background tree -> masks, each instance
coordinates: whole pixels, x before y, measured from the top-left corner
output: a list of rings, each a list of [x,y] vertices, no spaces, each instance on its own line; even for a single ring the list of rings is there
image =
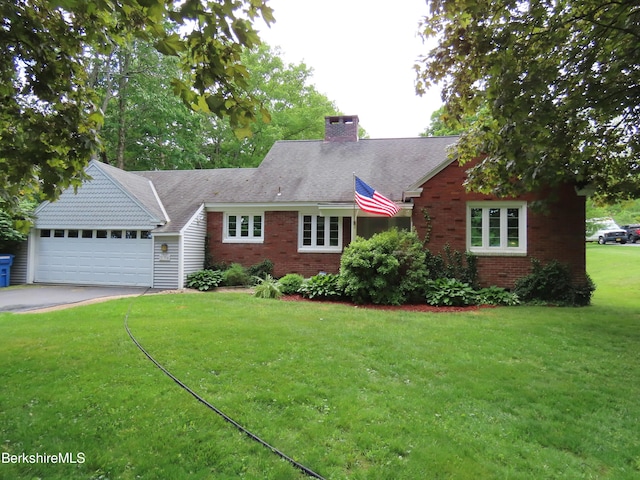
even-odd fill
[[[41,191],[46,198],[53,199],[66,187],[80,184],[83,179],[83,168],[98,148],[99,142],[97,131],[102,122],[101,102],[91,85],[89,76],[91,57],[86,53],[90,47],[105,54],[135,38],[151,42],[159,53],[178,58],[182,76],[171,81],[173,90],[191,108],[228,118],[239,135],[250,133],[248,125],[260,116],[268,116],[257,100],[246,94],[248,75],[240,60],[241,48],[255,46],[260,42],[252,23],[259,15],[268,23],[273,21],[271,10],[264,1],[240,0],[222,2],[202,0],[173,1],[159,0],[103,0],[95,3],[82,0],[13,0],[0,3],[0,175],[5,180],[0,186],[0,201],[6,211],[16,208],[20,197],[29,191]]]
[[[16,247],[27,239],[27,236],[31,223],[33,212],[38,204],[34,201],[26,198],[18,203],[16,208],[10,211],[6,211],[0,208],[0,253],[6,254],[16,253]]]
[[[117,61],[105,66],[97,76],[100,95],[109,97],[105,111],[105,119],[101,134],[104,144],[104,160],[126,170],[183,169],[193,168],[207,159],[201,152],[208,114],[194,111],[186,106],[172,93],[171,80],[180,75],[177,58],[162,56],[146,42],[136,41],[122,49]]]
[[[105,103],[105,122],[101,134],[104,141],[106,161],[126,170],[209,168],[257,166],[276,140],[321,139],[324,135],[324,116],[336,114],[337,108],[328,98],[318,92],[311,83],[312,71],[303,64],[285,64],[279,56],[280,52],[265,45],[244,50],[240,58],[249,73],[248,90],[253,97],[270,110],[271,118],[269,123],[259,118],[251,125],[251,137],[239,139],[227,120],[187,109],[173,94],[169,83],[179,72],[176,60],[159,54],[147,44],[137,41],[125,47],[127,62],[120,60],[124,55],[115,51],[110,57],[98,56],[94,62],[96,87],[100,95],[108,99]]]
[[[477,115],[466,116],[459,121],[458,121],[448,113],[446,107],[444,105],[432,113],[430,124],[420,136],[430,137],[431,136],[444,136],[459,135],[472,124],[477,119]]]
[[[269,123],[259,118],[251,126],[252,136],[238,140],[226,123],[212,117],[209,133],[204,152],[208,159],[207,167],[249,166],[253,167],[259,165],[275,142],[279,140],[324,139],[324,116],[337,114],[338,110],[335,104],[324,95],[318,92],[311,82],[313,71],[304,64],[285,64],[281,58],[279,49],[263,44],[255,48],[245,50],[241,58],[250,73],[249,90],[254,97],[267,107],[271,115]]]
[[[483,153],[487,156],[470,171],[468,186],[475,190],[504,195],[514,195],[530,189],[567,182],[594,185],[601,195],[611,199],[640,195],[640,167],[637,159],[640,152],[640,49],[640,1],[604,2],[597,0],[524,0],[489,2],[470,0],[438,0],[430,3],[430,13],[422,23],[422,35],[438,38],[438,45],[417,64],[419,93],[436,84],[442,85],[442,98],[454,119],[480,112],[470,128],[463,133],[454,154],[464,163]]]

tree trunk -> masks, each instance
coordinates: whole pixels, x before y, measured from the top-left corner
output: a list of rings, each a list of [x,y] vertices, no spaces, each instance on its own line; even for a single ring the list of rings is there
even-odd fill
[[[120,70],[120,74],[118,82],[118,139],[116,153],[116,166],[121,169],[125,168],[124,156],[126,140],[126,111],[127,89],[129,78],[129,71],[131,60],[131,53],[126,49],[122,49],[119,62]]]

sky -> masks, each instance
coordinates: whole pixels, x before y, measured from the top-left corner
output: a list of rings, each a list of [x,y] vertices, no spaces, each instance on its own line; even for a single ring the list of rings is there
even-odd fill
[[[282,48],[281,57],[285,62],[296,64],[303,63],[314,71],[311,81],[318,91],[334,102],[342,114],[359,116],[360,124],[372,138],[391,138],[416,137],[429,125],[431,113],[441,107],[440,92],[434,89],[420,98],[415,92],[415,72],[413,67],[419,55],[428,53],[428,48],[417,34],[419,21],[427,12],[427,0],[397,0],[393,2],[378,0],[269,0],[268,4],[274,9],[275,23],[268,27],[262,22],[255,22],[262,40],[271,46]]]

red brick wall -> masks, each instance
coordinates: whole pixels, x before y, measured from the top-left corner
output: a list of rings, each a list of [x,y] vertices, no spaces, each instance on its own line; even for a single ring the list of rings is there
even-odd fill
[[[531,269],[531,258],[536,258],[544,264],[554,259],[558,260],[569,265],[577,279],[584,279],[586,269],[584,232],[585,214],[585,198],[578,196],[572,186],[565,186],[555,193],[555,200],[549,191],[539,195],[528,195],[520,199],[528,202],[543,198],[552,199],[547,213],[532,211],[530,204],[527,213],[527,257],[505,256],[487,256],[477,255],[480,283],[484,286],[495,285],[511,289],[517,279],[529,273]],[[454,162],[424,185],[421,197],[414,199],[413,222],[422,239],[427,231],[427,224],[422,210],[426,209],[431,223],[430,242],[426,245],[433,253],[440,253],[447,242],[453,250],[466,251],[466,202],[473,201],[491,200],[491,197],[480,194],[466,193],[461,183],[463,176],[463,169]]]
[[[584,236],[585,198],[577,196],[572,186],[567,186],[559,191],[555,200],[550,204],[548,214],[534,212],[530,207],[527,213],[527,256],[478,256],[478,266],[480,281],[482,286],[495,285],[511,289],[517,280],[531,271],[531,258],[536,258],[544,264],[554,259],[569,264],[577,279],[584,278],[586,269]],[[265,213],[264,232],[264,244],[222,243],[223,214],[219,212],[208,212],[208,230],[212,255],[215,262],[240,263],[245,266],[255,265],[266,258],[274,262],[274,276],[280,276],[290,273],[299,273],[307,277],[322,271],[336,274],[339,270],[340,253],[298,253],[298,212],[274,211]],[[422,209],[426,209],[430,217],[430,242],[426,245],[433,253],[440,253],[447,242],[453,250],[464,252],[466,248],[466,203],[470,201],[487,200],[492,198],[479,194],[466,194],[462,185],[463,170],[455,162],[423,185],[422,197],[414,199],[413,223],[422,239],[425,235],[427,225]],[[343,222],[343,247],[350,243],[350,220],[346,217]],[[521,199],[530,202],[549,194],[527,196]]]
[[[268,259],[274,263],[274,275],[279,277],[289,273],[298,273],[306,277],[318,274],[320,271],[335,273],[339,272],[340,253],[298,253],[298,212],[292,211],[269,211],[265,213],[264,230],[264,243],[257,244],[247,243],[222,243],[223,223],[223,212],[209,212],[207,218],[211,252],[214,262],[239,263],[246,267]],[[350,241],[350,220],[346,217],[343,222],[343,246],[347,246]]]

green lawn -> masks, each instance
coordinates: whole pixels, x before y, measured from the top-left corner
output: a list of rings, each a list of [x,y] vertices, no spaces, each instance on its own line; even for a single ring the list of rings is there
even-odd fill
[[[123,320],[130,307],[129,325],[134,335],[159,362],[211,403],[274,446],[326,478],[375,479],[640,479],[640,247],[588,246],[588,269],[598,288],[589,308],[520,307],[485,309],[469,313],[435,314],[379,311],[340,305],[283,302],[256,299],[241,293],[163,295],[120,300],[43,314],[0,314],[0,438],[2,457],[0,479],[83,479],[304,478],[300,472],[222,420],[170,380],[137,349],[124,331]],[[10,455],[81,453],[83,464],[8,463]]]

